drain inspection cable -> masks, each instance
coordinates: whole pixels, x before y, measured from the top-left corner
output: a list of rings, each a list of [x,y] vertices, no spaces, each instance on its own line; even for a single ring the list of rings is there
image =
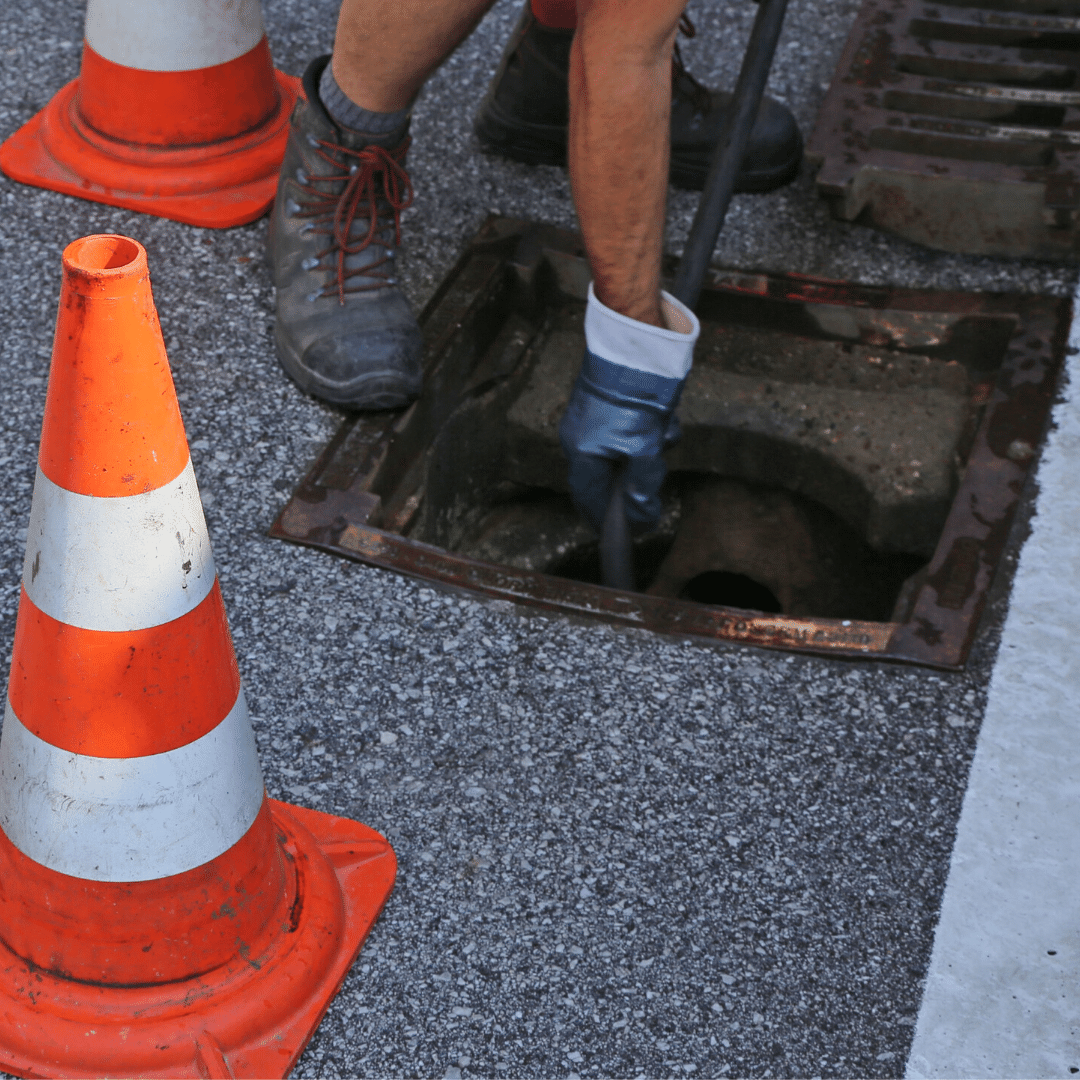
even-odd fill
[[[710,262],[731,201],[739,168],[762,100],[783,24],[789,0],[759,0],[759,7],[733,95],[735,106],[728,115],[712,159],[706,181],[671,291],[674,296],[692,310],[696,307]],[[620,467],[617,471],[600,538],[601,581],[603,585],[628,591],[635,589],[631,531],[626,516],[623,494],[625,469]]]

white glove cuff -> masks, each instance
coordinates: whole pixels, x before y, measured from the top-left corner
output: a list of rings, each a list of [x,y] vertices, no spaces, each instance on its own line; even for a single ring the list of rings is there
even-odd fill
[[[585,323],[586,346],[591,353],[609,362],[668,378],[684,379],[689,372],[692,364],[694,346],[700,334],[700,323],[692,311],[666,292],[661,292],[661,309],[668,328],[661,328],[629,318],[607,307],[596,298],[592,282],[589,284]]]

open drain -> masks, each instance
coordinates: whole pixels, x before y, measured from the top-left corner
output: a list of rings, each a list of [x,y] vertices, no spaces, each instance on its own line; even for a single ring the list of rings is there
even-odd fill
[[[955,0],[944,4],[913,0],[866,0],[855,22],[807,148],[808,159],[821,165],[816,183],[838,217],[876,226],[928,246],[956,252],[1076,260],[1080,241],[1080,4],[1077,0]]]
[[[764,586],[745,575],[724,571],[709,570],[699,574],[690,580],[679,593],[679,599],[713,605],[733,607],[765,613],[781,613],[781,605],[775,596]]]
[[[845,655],[870,655],[955,667],[966,657],[1052,397],[1063,348],[1068,302],[1043,297],[960,294],[873,288],[776,275],[711,270],[699,307],[704,331],[680,407],[684,439],[670,454],[661,525],[636,543],[637,594],[600,588],[597,541],[570,506],[557,430],[583,350],[582,315],[589,270],[575,233],[495,217],[488,222],[424,311],[426,391],[404,413],[363,415],[346,420],[272,527],[271,534],[488,596],[670,632]]]

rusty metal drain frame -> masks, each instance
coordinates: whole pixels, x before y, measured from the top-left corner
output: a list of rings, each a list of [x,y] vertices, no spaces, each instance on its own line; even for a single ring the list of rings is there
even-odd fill
[[[768,615],[626,592],[469,558],[401,535],[417,511],[416,494],[386,506],[369,488],[393,442],[450,412],[464,388],[452,357],[489,355],[497,337],[490,328],[492,309],[511,295],[518,311],[535,311],[543,289],[580,298],[589,279],[579,235],[568,230],[492,215],[426,306],[420,319],[425,339],[425,392],[404,412],[347,416],[272,525],[268,535],[416,578],[440,587],[549,611],[678,636],[829,656],[895,661],[960,671],[965,664],[1054,400],[1071,314],[1071,302],[1048,296],[943,292],[865,286],[795,275],[711,269],[702,294],[702,309],[747,300],[773,302],[797,324],[803,305],[841,305],[864,316],[861,335],[874,345],[888,313],[956,313],[1014,318],[1016,326],[986,403],[959,489],[908,620],[898,623]],[[469,370],[465,382],[474,387],[498,372]]]

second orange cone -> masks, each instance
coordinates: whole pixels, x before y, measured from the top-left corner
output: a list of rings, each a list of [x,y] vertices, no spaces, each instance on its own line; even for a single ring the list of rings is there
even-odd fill
[[[0,145],[0,168],[16,181],[200,226],[227,227],[255,220],[271,206],[287,137],[288,119],[299,89],[299,80],[274,70],[258,0],[88,0],[80,76],[59,90],[49,104]]]
[[[0,1044],[0,1067],[23,1076],[286,1076],[311,1036],[393,886],[397,863],[385,839],[360,824],[267,799],[175,393],[150,290],[145,250],[121,236],[94,236],[68,245],[0,750]]]

